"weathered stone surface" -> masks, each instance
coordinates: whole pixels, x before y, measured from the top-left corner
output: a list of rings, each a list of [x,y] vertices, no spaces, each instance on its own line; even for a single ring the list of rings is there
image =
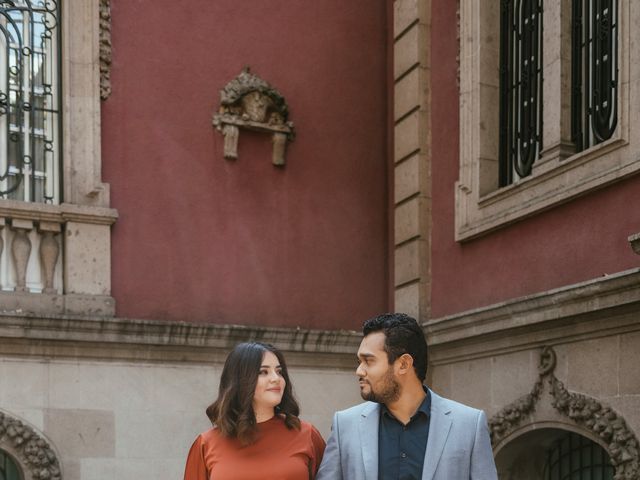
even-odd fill
[[[394,18],[394,36],[396,37],[402,33],[410,25],[419,19],[418,0],[395,0],[393,12]]]
[[[419,162],[424,160],[419,154],[415,154],[404,161],[396,165],[394,176],[394,194],[395,202],[397,203],[407,198],[420,192],[419,169]]]
[[[406,285],[396,289],[394,296],[395,298],[394,311],[405,313],[417,319],[420,319],[420,284],[417,282],[412,284]]]
[[[394,239],[396,245],[416,237],[420,234],[420,199],[416,197],[400,205],[395,208],[394,217],[395,221],[394,230],[395,234]]]
[[[81,409],[45,409],[45,430],[48,436],[58,447],[63,457],[80,458],[105,457],[113,457],[115,453],[115,424],[113,411],[105,410]],[[80,393],[76,390],[76,395]]]
[[[420,272],[419,271],[419,240],[414,240],[395,249],[395,285],[397,286],[419,279]]]
[[[396,121],[415,108],[420,106],[421,96],[421,86],[420,81],[422,78],[420,68],[416,68],[409,73],[396,83],[394,87],[394,118]]]
[[[419,150],[420,148],[420,130],[419,111],[416,111],[404,119],[395,126],[394,131],[395,138],[394,145],[394,157],[395,161],[400,161],[410,154]]]

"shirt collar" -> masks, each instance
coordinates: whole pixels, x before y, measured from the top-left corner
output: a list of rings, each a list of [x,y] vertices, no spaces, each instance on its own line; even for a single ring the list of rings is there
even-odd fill
[[[411,419],[415,418],[418,414],[422,413],[428,418],[430,417],[431,397],[429,389],[423,385],[424,390],[426,395],[422,402],[414,414]],[[385,404],[381,404],[381,413],[391,418],[395,418],[389,410]]]

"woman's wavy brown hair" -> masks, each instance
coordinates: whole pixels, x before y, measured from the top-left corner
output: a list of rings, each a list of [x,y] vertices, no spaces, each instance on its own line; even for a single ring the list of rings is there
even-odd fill
[[[298,418],[300,410],[298,404],[293,395],[293,390],[284,358],[281,352],[272,345],[258,342],[239,343],[228,356],[225,362],[220,380],[218,396],[215,402],[206,409],[206,413],[213,425],[217,427],[224,436],[231,438],[237,438],[244,446],[256,441],[257,425],[253,405],[253,399],[258,378],[263,359],[266,352],[271,352],[277,357],[280,364],[282,375],[286,383],[281,402],[275,408],[276,414],[284,417],[285,426],[290,429],[300,429],[300,422]]]

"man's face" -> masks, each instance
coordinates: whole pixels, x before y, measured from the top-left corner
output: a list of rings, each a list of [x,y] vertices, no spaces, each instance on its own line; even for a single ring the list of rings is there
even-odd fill
[[[387,404],[392,402],[398,399],[400,395],[400,386],[395,377],[394,366],[389,363],[387,354],[384,349],[385,335],[383,332],[374,332],[364,337],[362,341],[357,354],[359,364],[355,374],[359,377],[360,393],[364,400]]]

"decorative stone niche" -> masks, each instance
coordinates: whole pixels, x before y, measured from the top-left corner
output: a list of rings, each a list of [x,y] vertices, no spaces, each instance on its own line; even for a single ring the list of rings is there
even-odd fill
[[[228,159],[238,159],[238,144],[241,128],[271,134],[273,146],[272,153],[272,163],[277,166],[285,166],[285,155],[287,142],[292,141],[295,135],[293,122],[288,121],[288,107],[284,98],[279,92],[258,76],[251,73],[247,66],[238,76],[227,84],[220,92],[221,100],[219,110],[213,117],[213,125],[224,135],[224,157]]]

